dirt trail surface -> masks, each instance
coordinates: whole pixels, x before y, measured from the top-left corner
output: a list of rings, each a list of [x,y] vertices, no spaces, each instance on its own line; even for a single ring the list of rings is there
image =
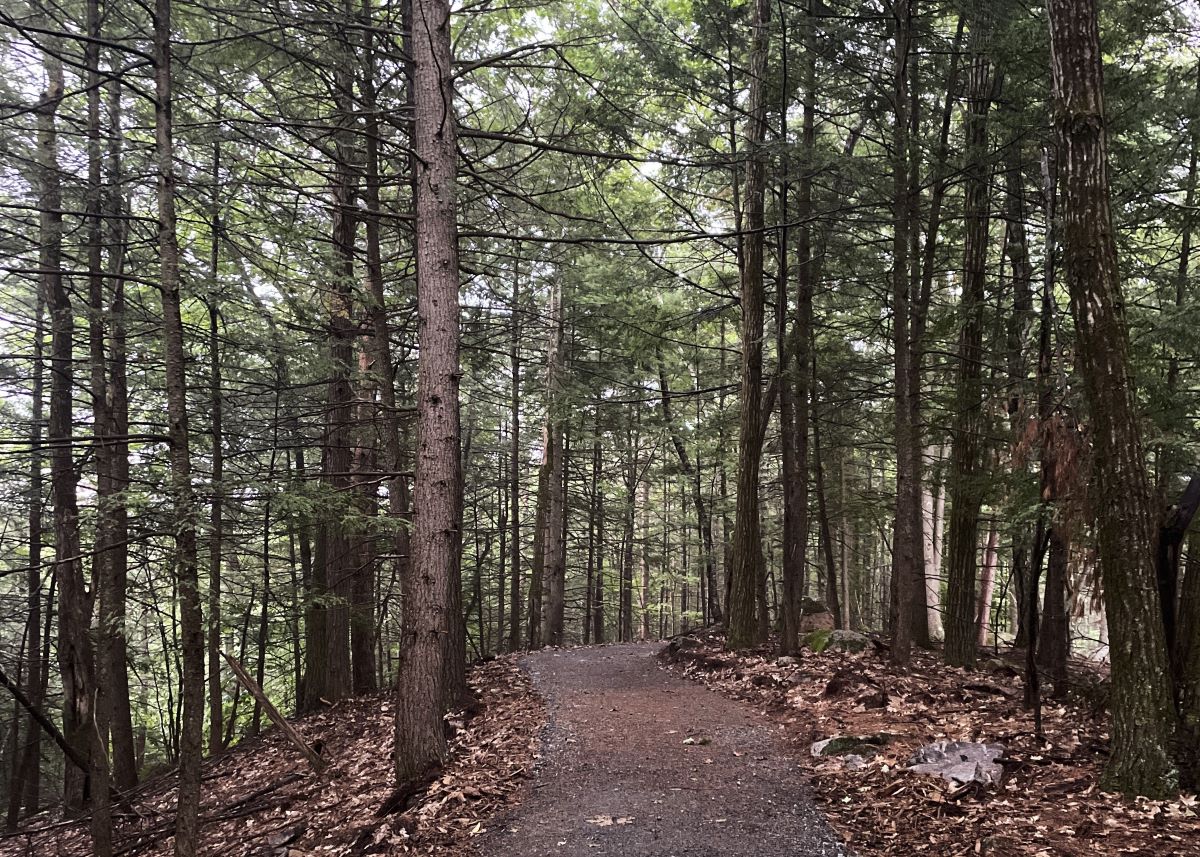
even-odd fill
[[[659,669],[655,657],[660,645],[630,644],[540,652],[525,660],[537,690],[546,698],[549,716],[541,759],[532,786],[516,810],[495,820],[479,851],[483,857],[799,857],[842,857],[847,854],[809,798],[792,752],[772,725],[749,707]]]

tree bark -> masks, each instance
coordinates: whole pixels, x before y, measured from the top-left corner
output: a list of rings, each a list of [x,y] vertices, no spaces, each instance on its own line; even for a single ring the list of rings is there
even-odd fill
[[[397,782],[403,786],[444,763],[446,747],[442,716],[446,693],[446,660],[452,648],[448,639],[454,632],[452,590],[459,588],[462,508],[459,405],[459,275],[456,216],[456,128],[453,104],[450,11],[447,0],[412,0],[416,171],[416,233],[419,331],[418,436],[414,504],[417,511],[413,543],[414,562],[405,596],[402,654],[397,708],[395,753]]]
[[[43,470],[44,463],[43,440],[45,365],[44,357],[45,333],[45,297],[43,284],[40,280],[35,288],[34,333],[32,347],[32,371],[30,397],[30,436],[28,511],[28,566],[26,576],[26,663],[24,672],[32,709],[39,711],[43,703],[41,616],[42,599],[41,578],[43,539]],[[22,807],[28,815],[37,812],[40,804],[41,770],[41,730],[31,710],[25,728],[25,741],[19,747],[20,756],[14,760],[6,822],[7,830],[16,830]]]
[[[957,387],[949,485],[951,493],[945,627],[945,660],[949,665],[973,667],[976,657],[975,596],[979,517],[985,489],[982,468],[983,399],[982,378],[982,345],[989,221],[989,185],[987,120],[992,98],[992,76],[989,55],[991,12],[981,7],[971,22],[971,68],[965,125],[966,151],[964,216],[966,223]]]
[[[515,264],[511,311],[510,368],[511,374],[509,480],[508,484],[510,505],[509,522],[511,533],[510,621],[508,641],[508,651],[514,652],[520,649],[520,616],[521,537],[520,520],[520,342],[521,331],[520,318],[520,274],[518,257]]]
[[[1178,773],[1170,751],[1175,729],[1168,664],[1153,560],[1155,519],[1129,363],[1129,341],[1110,209],[1101,49],[1095,0],[1048,0],[1054,114],[1061,155],[1063,181],[1065,269],[1077,334],[1077,363],[1083,379],[1092,422],[1098,550],[1109,631],[1112,643],[1111,753],[1101,782],[1106,788],[1153,797],[1169,796],[1178,788]]]
[[[893,98],[895,114],[892,135],[893,183],[892,295],[894,371],[894,408],[896,463],[896,500],[893,534],[890,605],[889,616],[892,639],[891,658],[894,663],[905,664],[910,660],[913,641],[912,607],[914,587],[920,585],[923,570],[918,566],[919,534],[915,527],[919,517],[919,463],[914,457],[918,428],[913,424],[911,345],[909,278],[909,256],[911,205],[909,198],[909,102],[907,65],[911,48],[912,0],[893,0],[891,7],[894,31]]]
[[[223,506],[224,450],[222,406],[223,402],[220,345],[220,317],[218,305],[221,218],[220,213],[220,174],[221,146],[219,141],[213,144],[211,207],[210,216],[210,282],[211,294],[208,301],[209,321],[209,391],[211,408],[212,475],[209,543],[208,620],[207,637],[209,720],[208,754],[213,755],[223,749],[223,695],[221,677],[221,580],[224,533]]]
[[[565,518],[564,447],[564,423],[561,411],[564,406],[562,391],[564,366],[564,313],[561,283],[555,283],[552,288],[550,311],[551,328],[547,361],[547,416],[545,453],[549,470],[548,474],[545,547],[545,579],[547,591],[547,601],[544,621],[543,638],[547,645],[559,646],[563,643],[565,596],[565,555],[564,522]]]
[[[115,688],[112,666],[117,649],[117,618],[125,612],[116,603],[118,594],[109,550],[113,540],[112,506],[121,502],[112,478],[114,449],[108,444],[112,431],[107,380],[104,333],[103,196],[100,103],[102,94],[99,65],[101,16],[98,0],[88,0],[86,7],[87,32],[94,40],[85,46],[87,94],[87,144],[88,180],[86,196],[90,379],[96,447],[96,523],[93,597],[97,604],[97,627],[93,635],[94,659],[93,720],[88,730],[91,743],[88,787],[91,800],[90,830],[95,857],[109,857],[113,850],[113,832],[110,796],[111,771],[108,742],[113,716],[113,696],[121,692],[128,696],[128,688]]]
[[[197,570],[196,502],[192,482],[185,365],[186,361],[180,303],[180,257],[176,229],[174,156],[172,116],[171,0],[155,0],[154,50],[156,93],[155,117],[159,232],[158,241],[168,419],[170,486],[175,515],[176,573],[183,656],[182,679],[182,709],[175,846],[176,857],[193,857],[198,853],[200,793],[205,684],[204,661],[204,629]]]
[[[764,331],[764,210],[766,155],[764,148],[767,127],[765,94],[769,39],[770,3],[766,0],[755,0],[751,24],[750,78],[747,111],[748,118],[745,187],[745,226],[748,233],[742,240],[744,262],[740,280],[741,319],[740,336],[741,349],[739,442],[736,503],[732,549],[733,562],[727,647],[734,650],[753,647],[762,641],[761,619],[756,608],[757,596],[765,573],[760,532],[759,482],[763,440],[762,395],[762,343]]]

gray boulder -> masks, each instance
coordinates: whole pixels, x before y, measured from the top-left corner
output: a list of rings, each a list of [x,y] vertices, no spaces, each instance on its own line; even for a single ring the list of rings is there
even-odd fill
[[[949,782],[960,785],[972,782],[978,782],[987,785],[999,784],[1004,768],[997,762],[1005,753],[1004,745],[942,740],[919,749],[908,762],[908,770],[921,774],[940,776]]]
[[[870,644],[869,638],[864,635],[854,631],[821,629],[810,632],[802,638],[801,644],[816,653],[831,650],[858,652],[865,650]]]

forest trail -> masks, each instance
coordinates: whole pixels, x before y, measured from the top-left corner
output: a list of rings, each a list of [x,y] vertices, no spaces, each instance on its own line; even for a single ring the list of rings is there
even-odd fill
[[[546,699],[549,720],[532,788],[517,808],[498,819],[479,852],[487,857],[773,857],[841,857],[847,853],[809,797],[798,768],[776,727],[749,707],[660,669],[655,658],[659,645],[629,644],[539,652],[524,660],[538,690]]]

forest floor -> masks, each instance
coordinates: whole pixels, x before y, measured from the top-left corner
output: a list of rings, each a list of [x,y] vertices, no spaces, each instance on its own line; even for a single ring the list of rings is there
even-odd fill
[[[1081,691],[1062,702],[1046,700],[1043,740],[1035,736],[1032,713],[1023,709],[1020,671],[1002,654],[973,673],[943,666],[937,653],[917,652],[909,668],[894,668],[877,646],[858,653],[805,651],[794,659],[778,659],[771,649],[736,654],[724,651],[719,635],[701,634],[663,653],[671,668],[733,698],[744,700],[780,726],[804,763],[806,779],[820,807],[857,857],[906,854],[1050,857],[1104,854],[1149,857],[1200,855],[1200,807],[1194,794],[1171,801],[1127,800],[1100,791],[1097,784],[1109,741],[1102,706],[1105,686],[1095,668],[1080,664],[1074,677]],[[942,739],[1004,744],[1003,775],[999,786],[959,785],[904,770],[913,752],[921,746]],[[837,757],[813,757],[812,742],[837,736],[874,736],[884,733],[890,740],[857,771]]]
[[[661,645],[626,644],[572,649],[550,649],[529,656],[525,661],[537,690],[546,700],[549,720],[534,781],[519,804],[496,819],[478,847],[484,857],[782,857],[838,857],[846,853],[805,788],[798,766],[803,762],[784,739],[779,725],[750,707],[662,670],[655,659]]]
[[[507,657],[474,668],[469,679],[480,700],[479,710],[469,719],[449,718],[456,731],[451,741],[452,758],[441,776],[385,815],[378,812],[395,798],[392,756],[394,699],[386,692],[348,701],[291,722],[308,744],[320,743],[329,767],[321,777],[313,773],[297,750],[274,728],[204,764],[201,854],[225,857],[344,857],[375,854],[462,857],[485,830],[489,819],[517,795],[533,764],[538,734],[546,714],[525,672]],[[176,785],[173,773],[145,783],[130,800],[116,807],[115,853],[121,857],[162,857],[172,852]],[[54,822],[47,813],[30,820],[18,833],[0,837],[0,857],[88,857],[92,852],[86,821]]]

